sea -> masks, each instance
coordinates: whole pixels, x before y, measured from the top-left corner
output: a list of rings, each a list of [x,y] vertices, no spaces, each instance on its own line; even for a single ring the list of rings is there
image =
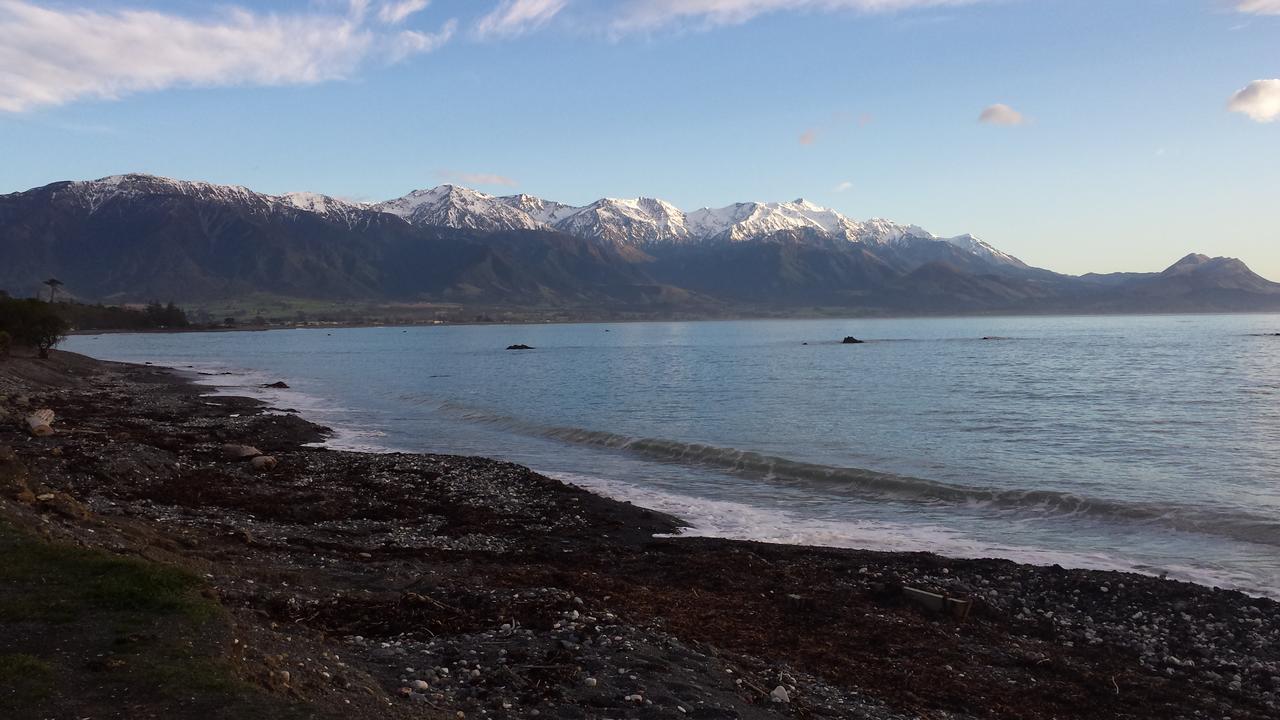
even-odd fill
[[[214,393],[253,395],[335,429],[329,446],[345,449],[481,455],[513,461],[569,483],[680,517],[689,525],[684,534],[784,543],[1005,558],[1021,562],[1142,572],[1280,598],[1280,335],[1280,315],[1015,317],[318,328],[249,332],[79,335],[64,347],[99,358],[166,365],[189,372]],[[289,389],[262,388],[279,380]],[[847,335],[867,342],[844,345]]]

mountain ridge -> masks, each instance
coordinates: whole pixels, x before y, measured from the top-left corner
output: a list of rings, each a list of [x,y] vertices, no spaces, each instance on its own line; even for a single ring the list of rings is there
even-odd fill
[[[1069,276],[1030,266],[969,234],[943,239],[916,226],[881,220],[855,221],[804,200],[781,203],[749,203],[685,212],[658,199],[604,199],[580,208],[524,194],[498,197],[451,185],[418,191],[385,203],[355,203],[316,193],[264,194],[248,188],[130,174],[89,181],[64,181],[0,197],[0,288],[32,294],[46,277],[58,277],[72,296],[111,301],[163,299],[198,303],[256,293],[337,301],[436,302],[713,316],[820,308],[859,313],[1124,312],[1280,310],[1280,286],[1253,273],[1242,261],[1189,254],[1162,272]]]

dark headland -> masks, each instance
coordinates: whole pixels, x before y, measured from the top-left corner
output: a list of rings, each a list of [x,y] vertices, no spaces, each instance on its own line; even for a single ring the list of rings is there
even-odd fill
[[[1280,718],[1280,607],[1271,600],[1148,576],[1021,565],[1007,562],[654,536],[677,530],[676,519],[590,494],[512,464],[468,457],[343,452],[309,446],[325,429],[247,398],[212,397],[172,371],[55,353],[53,360],[0,359],[0,716],[7,718],[224,718],[265,717],[422,718]],[[963,621],[912,601],[904,586],[972,602]],[[25,417],[41,407],[54,410],[56,435],[34,438]],[[253,446],[276,463],[231,459],[226,444]]]

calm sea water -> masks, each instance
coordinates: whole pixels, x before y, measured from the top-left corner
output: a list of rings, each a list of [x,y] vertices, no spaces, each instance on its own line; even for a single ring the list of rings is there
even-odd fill
[[[779,321],[338,329],[163,335],[79,336],[68,341],[68,349],[107,359],[146,361],[232,375],[201,377],[224,392],[253,392],[340,430],[334,444],[346,447],[475,454],[509,459],[612,496],[674,513],[693,524],[692,533],[780,542],[903,550],[1157,573],[1280,597],[1280,336],[1280,315]],[[292,389],[266,392],[256,385],[279,379]],[[850,333],[871,342],[846,347],[837,341]],[[534,351],[505,351],[513,342],[530,344]]]

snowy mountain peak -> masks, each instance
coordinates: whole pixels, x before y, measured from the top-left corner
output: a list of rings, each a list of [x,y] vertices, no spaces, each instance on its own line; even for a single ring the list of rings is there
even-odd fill
[[[637,247],[695,243],[738,242],[769,239],[781,233],[879,246],[928,248],[921,243],[946,243],[982,261],[997,266],[1026,268],[1022,261],[969,234],[944,239],[916,225],[901,224],[880,217],[859,222],[800,197],[790,202],[742,202],[719,208],[702,208],[688,213],[659,198],[603,198],[580,208],[526,194],[498,197],[453,184],[415,190],[402,197],[371,205],[353,203],[311,192],[294,192],[278,196],[264,195],[239,186],[184,181],[142,174],[123,174],[90,181],[68,183],[58,191],[70,193],[93,213],[112,198],[124,195],[186,195],[235,202],[256,212],[310,212],[351,225],[380,217],[377,213],[395,216],[416,226],[441,226],[482,231],[539,230],[555,231],[606,243]]]
[[[375,210],[395,214],[416,225],[440,225],[481,230],[536,229],[552,230],[605,242],[631,246],[718,242],[736,242],[768,238],[779,233],[800,232],[824,238],[874,245],[904,246],[922,242],[946,242],[991,263],[1023,267],[1021,262],[969,234],[943,239],[918,226],[897,223],[880,218],[860,222],[800,197],[790,202],[742,202],[719,208],[704,208],[686,213],[667,201],[655,198],[604,198],[584,206],[576,207],[526,194],[497,197],[452,185],[444,185],[373,206]]]
[[[261,206],[270,204],[270,198],[241,186],[215,184],[203,182],[186,181],[139,173],[110,176],[90,181],[79,181],[68,183],[64,191],[74,195],[94,213],[111,199],[118,197],[137,197],[149,195],[175,195],[210,198],[228,202],[249,203]]]
[[[489,231],[527,229],[538,229],[544,225],[523,210],[509,205],[504,199],[459,186],[447,184],[430,189],[416,190],[403,197],[372,206],[374,210],[398,216],[415,225],[430,225]]]

